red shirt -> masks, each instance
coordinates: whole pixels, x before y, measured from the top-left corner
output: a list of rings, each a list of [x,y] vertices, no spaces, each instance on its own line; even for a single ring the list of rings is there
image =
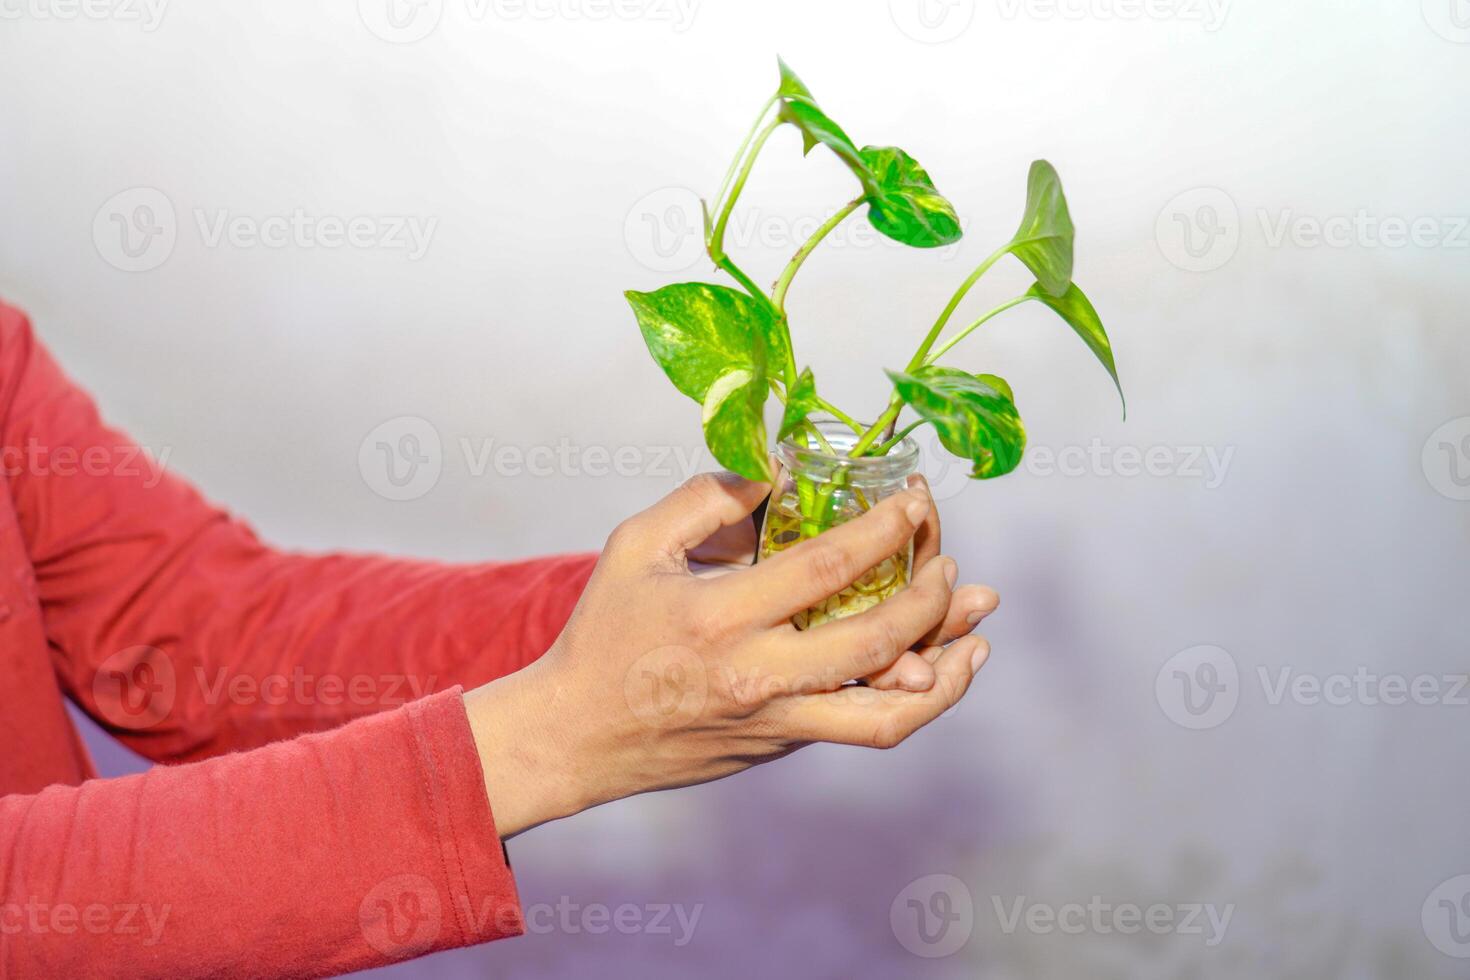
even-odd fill
[[[162,473],[121,434],[104,426],[89,398],[61,373],[18,310],[0,304],[0,444],[6,476],[0,509],[0,977],[331,975],[523,932],[515,885],[496,831],[460,691],[523,667],[553,642],[592,571],[592,555],[470,567],[349,555],[308,556],[273,550],[182,481]],[[136,752],[167,765],[124,779],[98,780],[62,700],[67,697]]]

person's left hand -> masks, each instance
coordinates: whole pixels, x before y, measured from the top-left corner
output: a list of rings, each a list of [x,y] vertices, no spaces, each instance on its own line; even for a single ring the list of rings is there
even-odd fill
[[[995,590],[985,585],[964,585],[955,589],[944,623],[887,669],[866,679],[869,686],[886,690],[928,691],[937,678],[931,662],[942,647],[974,630],[980,622],[998,607],[999,597]],[[754,521],[743,521],[734,525],[722,528],[703,543],[689,552],[689,560],[714,566],[735,567],[751,564],[757,549],[759,530]],[[933,505],[914,539],[914,562],[911,578],[941,552],[941,528],[937,505]],[[924,476],[916,474],[908,480],[909,486],[929,488]],[[922,650],[930,651],[927,660]]]

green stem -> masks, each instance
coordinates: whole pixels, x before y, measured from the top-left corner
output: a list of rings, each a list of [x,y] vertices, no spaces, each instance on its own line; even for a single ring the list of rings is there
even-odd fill
[[[909,434],[929,420],[921,419],[912,423],[897,433],[889,440],[881,445],[874,451],[874,455],[880,456],[885,455],[901,442]]]
[[[755,282],[726,255],[722,254],[715,260],[717,266],[725,271],[735,279],[754,298],[769,306],[770,300]]]
[[[989,311],[958,332],[925,359],[924,365],[933,364],[942,356],[976,329],[992,318],[1033,298],[1028,295],[1022,295],[1006,302]]]
[[[708,244],[708,248],[712,259],[718,264],[724,256],[723,247],[724,233],[735,204],[764,145],[773,133],[781,124],[781,119],[774,119],[762,129],[756,139],[739,172],[719,213],[719,217]]]
[[[946,324],[968,292],[987,270],[1008,252],[1011,245],[1007,244],[984,260],[959,287],[921,344],[905,370],[906,373],[911,373],[924,363],[929,351],[938,338]]]
[[[772,299],[777,308],[784,310],[785,297],[794,276],[803,263],[825,237],[862,204],[866,198],[859,196],[841,208],[817,229],[813,234],[798,250],[782,272],[773,289]]]
[[[873,424],[861,436],[858,441],[848,453],[849,457],[858,457],[866,454],[869,449],[879,440],[882,435],[896,420],[903,407],[902,400],[895,390],[890,399],[889,405]]]
[[[712,206],[718,210],[732,179],[760,125],[771,108],[780,97],[774,93],[763,105],[759,113],[751,125],[744,138],[737,153],[731,162],[726,172]]]
[[[862,425],[849,415],[828,401],[818,396],[816,402],[819,407],[830,414],[839,421],[851,428],[855,434],[861,436],[864,430]]]
[[[803,426],[807,431],[816,441],[823,451],[831,455],[835,455],[835,451],[828,440],[824,437],[818,427],[809,422],[804,422]]]

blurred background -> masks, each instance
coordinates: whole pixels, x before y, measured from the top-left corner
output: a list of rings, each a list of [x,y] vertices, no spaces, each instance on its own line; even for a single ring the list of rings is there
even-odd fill
[[[1008,378],[1032,438],[1026,463],[1005,480],[972,484],[933,453],[927,466],[964,579],[994,584],[1004,604],[986,626],[995,654],[955,713],[888,754],[822,746],[718,784],[621,802],[527,834],[509,845],[532,934],[380,971],[387,978],[638,976],[1281,978],[1470,976],[1470,840],[1466,840],[1470,568],[1470,236],[1464,98],[1470,87],[1470,7],[1462,0],[825,0],[380,0],[193,5],[157,0],[18,0],[0,7],[0,296],[29,310],[40,335],[116,424],[280,545],[478,560],[597,548],[612,525],[711,463],[700,442],[698,410],[670,387],[645,351],[621,291],[716,276],[700,255],[697,196],[711,196],[785,57],[858,143],[900,144],[921,161],[964,218],[966,238],[950,250],[904,250],[854,220],[808,261],[790,296],[795,346],[837,404],[872,417],[887,397],[880,367],[901,365],[961,278],[1015,230],[1032,158],[1059,168],[1078,229],[1077,276],[1108,324],[1130,407],[1125,423],[1108,379],[1062,323],[1040,307],[1015,310],[957,348],[952,363]],[[756,280],[769,282],[809,231],[853,194],[850,174],[787,127],[773,138],[746,189],[727,243]],[[1009,260],[966,303],[978,313],[1030,283]],[[93,750],[107,775],[143,766],[91,729]],[[395,461],[378,444],[418,449]]]

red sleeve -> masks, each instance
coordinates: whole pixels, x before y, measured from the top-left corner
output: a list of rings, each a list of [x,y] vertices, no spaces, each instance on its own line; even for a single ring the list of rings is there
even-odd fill
[[[155,761],[195,760],[337,725],[456,684],[472,687],[520,668],[543,653],[558,634],[589,576],[595,556],[575,555],[522,562],[461,566],[350,555],[309,556],[279,552],[260,543],[247,526],[209,503],[100,420],[91,400],[62,374],[19,312],[0,303],[0,438],[9,488],[35,569],[46,630],[58,674],[69,696],[129,746]]]
[[[483,777],[458,689],[321,734],[191,765],[157,768],[135,776],[0,798],[0,977],[204,977],[333,975],[524,932],[518,899],[486,798]]]

